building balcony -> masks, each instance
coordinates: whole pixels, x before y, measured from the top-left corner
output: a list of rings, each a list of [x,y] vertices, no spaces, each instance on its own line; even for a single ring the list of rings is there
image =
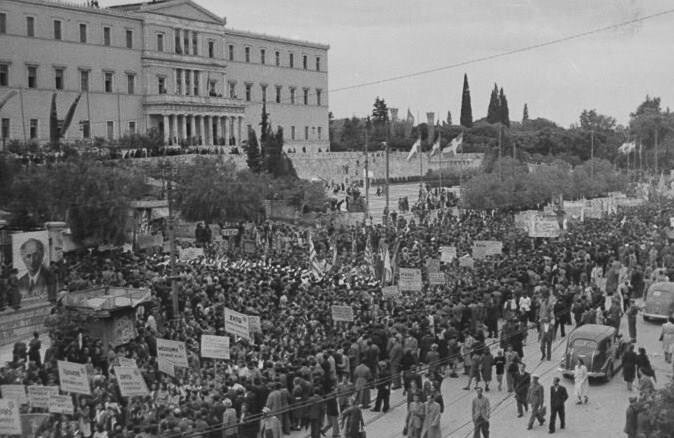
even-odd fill
[[[234,99],[221,97],[207,96],[181,95],[160,94],[156,95],[147,95],[144,99],[144,106],[147,110],[155,110],[160,113],[181,111],[184,112],[219,112],[242,113],[245,109],[245,103],[240,99]]]
[[[223,69],[227,67],[227,63],[224,59],[212,58],[199,55],[189,55],[167,51],[143,50],[142,57],[143,61],[148,62],[162,62],[184,64],[191,66],[214,67]]]

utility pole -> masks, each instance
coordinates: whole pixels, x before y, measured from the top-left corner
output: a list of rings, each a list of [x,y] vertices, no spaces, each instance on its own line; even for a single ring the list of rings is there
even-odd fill
[[[169,177],[167,183],[167,189],[168,211],[169,215],[168,220],[168,226],[170,250],[170,271],[172,298],[173,317],[177,318],[179,314],[178,295],[177,273],[176,270],[176,251],[175,228],[175,222],[173,200],[173,180],[175,176],[175,169],[166,161],[166,166],[170,168]]]
[[[389,194],[389,145],[391,137],[391,126],[389,122],[388,136],[388,140],[385,144],[385,155],[386,159],[385,176],[385,210],[387,214],[384,219],[386,226],[388,223],[388,214],[390,213],[389,204],[390,201]]]
[[[368,146],[369,138],[368,133],[369,127],[369,123],[366,123],[365,136],[365,144],[364,148],[365,154],[365,173],[364,177],[365,177],[364,181],[365,197],[365,204],[366,222],[369,217],[369,169]]]
[[[656,126],[654,134],[654,160],[655,174],[657,177],[658,169],[658,127]]]
[[[591,176],[593,179],[594,175],[594,130],[591,130]]]
[[[498,154],[499,160],[499,172],[501,182],[503,180],[502,159],[502,126],[499,122],[498,129],[498,138],[499,156]]]

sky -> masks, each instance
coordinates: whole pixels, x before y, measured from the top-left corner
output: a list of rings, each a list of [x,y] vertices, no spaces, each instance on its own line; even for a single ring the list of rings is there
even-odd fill
[[[508,100],[511,120],[521,120],[524,103],[528,104],[530,118],[545,117],[565,127],[577,122],[582,109],[593,109],[616,118],[619,124],[627,124],[630,114],[647,95],[662,97],[663,107],[674,106],[674,42],[674,12],[573,40],[493,59],[380,84],[338,91],[342,88],[461,63],[535,45],[631,20],[674,8],[671,0],[436,0],[244,0],[194,0],[200,5],[227,19],[227,27],[329,44],[328,60],[330,109],[336,118],[370,114],[375,97],[382,97],[403,116],[410,110],[418,120],[431,111],[444,121],[449,110],[458,124],[464,72],[469,76],[474,119],[485,117],[493,83],[503,88]],[[126,3],[122,0],[100,0],[101,6]]]

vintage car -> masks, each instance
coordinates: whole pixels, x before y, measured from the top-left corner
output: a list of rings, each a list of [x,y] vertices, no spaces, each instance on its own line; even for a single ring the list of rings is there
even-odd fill
[[[667,320],[674,312],[674,282],[655,282],[648,288],[643,310],[643,317],[645,321],[654,320]]]
[[[599,377],[609,380],[621,366],[622,357],[626,344],[617,333],[615,328],[611,326],[594,324],[586,324],[575,329],[568,335],[566,350],[559,368],[560,372],[566,377],[572,377],[578,358],[582,359],[588,370],[589,377]]]

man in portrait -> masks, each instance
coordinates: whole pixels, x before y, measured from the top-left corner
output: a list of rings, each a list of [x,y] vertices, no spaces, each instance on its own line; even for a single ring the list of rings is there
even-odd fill
[[[44,243],[37,239],[31,238],[21,243],[20,252],[21,259],[26,268],[27,272],[20,277],[18,282],[18,286],[21,298],[28,299],[47,296],[50,301],[55,302],[56,298],[56,283],[53,275],[44,264],[45,250]]]

